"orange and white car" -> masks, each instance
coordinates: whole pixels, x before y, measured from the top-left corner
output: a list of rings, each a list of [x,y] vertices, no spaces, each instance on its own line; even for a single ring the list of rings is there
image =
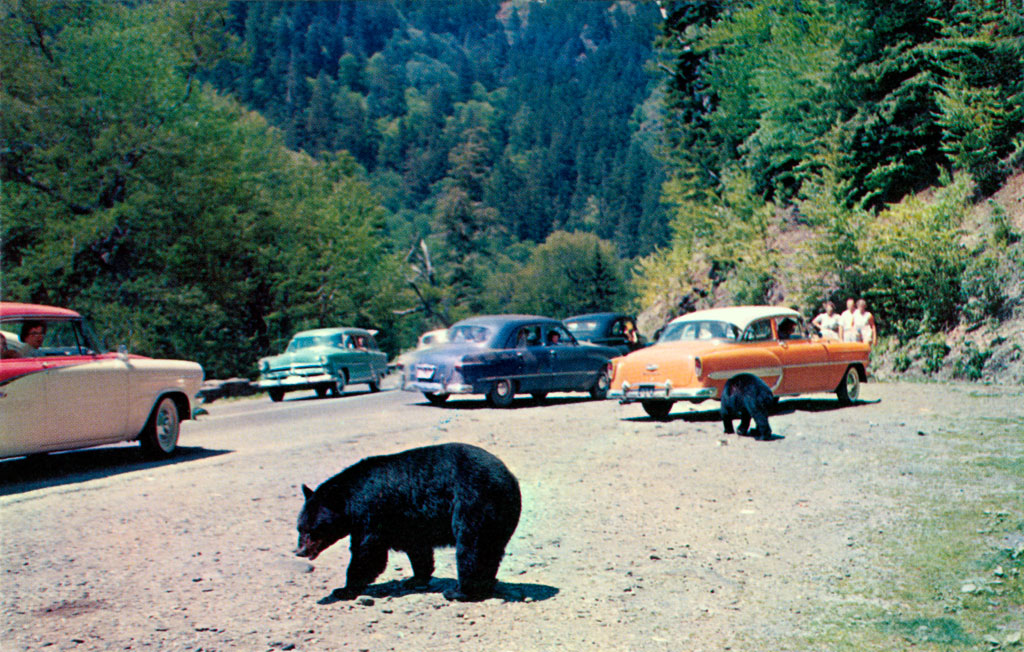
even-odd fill
[[[845,342],[813,336],[801,314],[788,308],[765,306],[743,306],[696,311],[677,318],[668,324],[655,344],[612,360],[612,380],[608,396],[623,403],[640,402],[649,416],[661,419],[668,415],[674,402],[682,400],[695,402],[720,398],[724,384],[731,376],[750,372],[765,381],[776,396],[835,391],[841,403],[850,403],[858,398],[860,383],[866,380],[871,345],[860,342]]]
[[[0,302],[0,458],[12,457],[86,447],[137,439],[147,453],[157,458],[171,455],[177,447],[180,423],[190,417],[195,398],[204,377],[201,365],[191,361],[156,359],[121,352],[105,353],[85,320],[75,310],[24,303]]]

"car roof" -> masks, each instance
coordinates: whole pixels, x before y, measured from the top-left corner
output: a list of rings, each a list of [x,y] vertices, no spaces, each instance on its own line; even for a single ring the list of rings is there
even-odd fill
[[[64,308],[35,304],[12,302],[0,302],[0,318],[37,319],[76,319],[82,317],[76,311]]]
[[[761,319],[780,316],[800,318],[801,314],[792,309],[780,306],[736,306],[732,307],[715,308],[688,313],[672,320],[671,323],[708,320],[709,321],[723,321],[733,324],[742,330],[752,322]]]
[[[466,325],[471,325],[488,326],[496,328],[500,328],[512,324],[516,324],[536,322],[540,321],[545,322],[559,322],[552,318],[534,315],[516,314],[501,314],[499,315],[485,315],[472,317],[459,321],[453,326]]]
[[[332,327],[326,328],[313,329],[296,332],[292,337],[305,336],[322,336],[331,335],[339,333],[365,335],[372,335],[368,330],[351,327]]]
[[[610,320],[622,317],[631,317],[625,313],[613,312],[597,312],[571,316],[562,321],[594,320],[599,320],[603,321]]]

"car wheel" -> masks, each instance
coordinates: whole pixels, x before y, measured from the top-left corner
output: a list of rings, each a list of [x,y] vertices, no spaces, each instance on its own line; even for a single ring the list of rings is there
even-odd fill
[[[344,392],[346,384],[346,378],[344,373],[341,373],[331,387],[332,394],[337,397],[342,396]]]
[[[282,401],[286,391],[279,389],[269,389],[268,394],[270,398],[273,402],[278,402]]]
[[[440,393],[424,392],[424,395],[431,404],[436,405],[441,405],[445,403],[449,397],[449,394],[445,393]]]
[[[315,387],[315,391],[318,398],[322,398],[326,397],[331,389],[329,385],[321,385]]]
[[[369,388],[370,392],[375,393],[380,391],[380,380],[376,373],[374,373],[371,380],[368,383]]]
[[[652,418],[659,420],[663,420],[667,418],[672,408],[672,402],[664,400],[654,400],[652,401],[642,401],[641,404],[646,413]]]
[[[840,404],[845,405],[850,405],[858,399],[860,388],[860,377],[858,371],[854,366],[850,366],[847,370],[842,380],[836,390],[836,393]]]
[[[487,394],[487,400],[492,407],[504,408],[510,406],[513,401],[515,392],[513,382],[509,379],[503,379],[495,381],[491,389]]]
[[[177,406],[174,400],[169,397],[164,397],[159,402],[150,417],[139,438],[141,447],[148,456],[162,458],[170,456],[176,450],[180,428],[180,421]]]
[[[539,403],[543,402],[545,400],[548,393],[546,392],[534,392],[530,394],[534,400]]]
[[[610,379],[607,370],[602,370],[590,390],[590,394],[593,399],[601,400],[606,399],[610,384]]]

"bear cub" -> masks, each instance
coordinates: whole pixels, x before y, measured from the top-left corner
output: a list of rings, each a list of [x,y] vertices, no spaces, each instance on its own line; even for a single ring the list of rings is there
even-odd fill
[[[305,502],[298,518],[298,547],[294,554],[313,560],[326,548],[349,535],[351,555],[345,588],[334,591],[335,598],[354,599],[386,568],[389,549],[404,552],[410,560],[413,576],[405,582],[409,588],[425,590],[434,571],[433,548],[455,546],[458,586],[444,594],[447,599],[473,601],[491,597],[496,581],[496,574],[506,546],[517,526],[521,510],[521,492],[516,478],[498,458],[477,446],[455,443],[412,449],[400,453],[366,458],[322,483],[315,491],[303,485]]]
[[[740,418],[738,433],[743,436],[747,435],[751,419],[756,423],[756,429],[749,433],[759,439],[770,440],[772,436],[767,414],[776,406],[778,400],[766,383],[756,376],[746,373],[734,376],[725,383],[721,398],[721,414],[726,434],[733,434],[733,418]]]

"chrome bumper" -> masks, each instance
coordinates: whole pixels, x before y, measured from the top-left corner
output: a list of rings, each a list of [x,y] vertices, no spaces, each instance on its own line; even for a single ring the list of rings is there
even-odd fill
[[[423,381],[403,381],[402,389],[406,391],[410,391],[435,394],[471,394],[476,393],[471,385],[463,383],[442,384],[442,383]]]
[[[334,376],[325,373],[316,375],[304,376],[288,376],[278,379],[258,379],[257,386],[262,389],[283,387],[290,388],[294,388],[312,385],[320,385],[326,383],[331,383],[337,381]]]
[[[611,389],[608,394],[608,399],[617,399],[623,404],[646,400],[691,400],[695,401],[716,398],[716,387],[687,388],[673,388],[670,383],[654,383]]]

